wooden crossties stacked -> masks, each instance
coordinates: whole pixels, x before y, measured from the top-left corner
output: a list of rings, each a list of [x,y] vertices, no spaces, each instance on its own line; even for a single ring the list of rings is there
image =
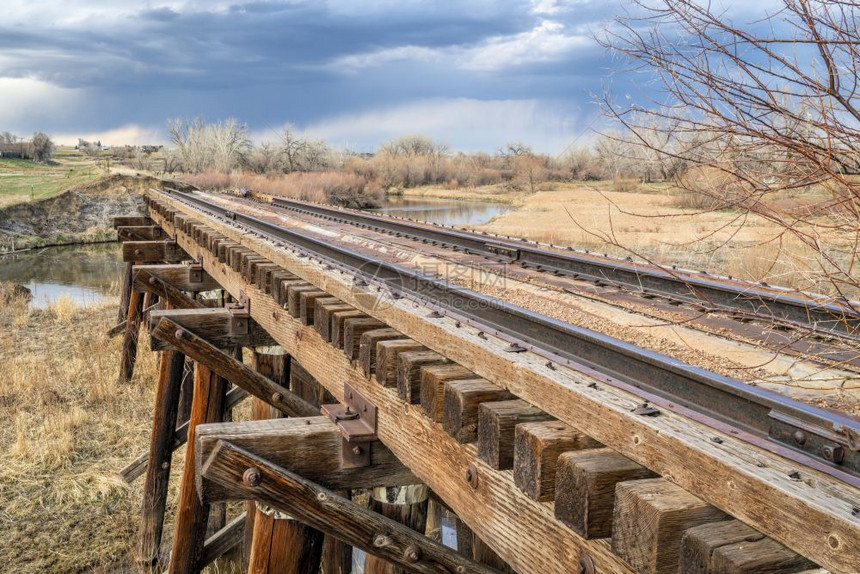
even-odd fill
[[[787,475],[791,466],[772,454],[753,451],[726,434],[711,442],[714,432],[667,412],[650,419],[629,414],[638,401],[588,378],[545,366],[545,359],[503,353],[504,344],[447,319],[433,319],[398,304],[379,308],[372,290],[355,289],[352,278],[214,220],[198,223],[175,200],[149,201],[152,218],[234,298],[249,301],[249,317],[294,358],[293,374],[303,372],[320,382],[315,397],[327,392],[342,401],[346,381],[376,407],[378,441],[371,445],[372,466],[350,470],[341,464],[343,443],[337,425],[297,408],[314,392],[302,388],[302,374],[288,389],[258,380],[235,363],[225,360],[214,341],[178,324],[180,315],[155,314],[153,335],[169,347],[198,360],[263,401],[303,418],[197,426],[196,466],[200,491],[205,501],[252,497],[411,571],[429,571],[430,564],[480,571],[480,562],[524,572],[598,571],[675,572],[685,559],[707,573],[728,562],[752,572],[779,567],[804,569],[811,563],[764,535],[768,533],[835,571],[848,571],[857,553],[852,537],[859,527],[843,514],[851,492],[823,475],[809,473],[808,481],[792,481]],[[421,480],[477,534],[466,557],[456,557],[375,514],[366,515],[332,490],[413,484]],[[738,535],[708,530],[713,524],[725,524],[734,515],[756,528],[756,571],[737,558]],[[809,536],[823,536],[824,545],[809,543]]]

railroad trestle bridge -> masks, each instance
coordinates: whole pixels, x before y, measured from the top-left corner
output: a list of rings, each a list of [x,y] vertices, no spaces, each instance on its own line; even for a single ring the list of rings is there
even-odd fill
[[[250,572],[350,572],[353,546],[367,552],[366,572],[517,572],[521,573],[694,572],[801,572],[821,567],[836,572],[860,572],[860,421],[783,397],[511,304],[398,263],[337,242],[252,215],[266,209],[280,210],[283,222],[294,212],[412,240],[491,263],[508,264],[560,278],[583,278],[638,290],[648,296],[751,318],[764,314],[789,328],[822,330],[829,337],[858,337],[858,316],[851,302],[824,302],[766,286],[738,285],[724,279],[669,272],[618,261],[595,268],[588,255],[561,252],[494,238],[272,198],[243,210],[198,194],[165,189],[146,193],[147,215],[115,218],[127,267],[120,323],[114,331],[124,337],[120,381],[132,378],[140,326],[145,323],[160,361],[150,449],[122,471],[128,482],[144,475],[144,497],[137,553],[141,564],[194,573],[242,542]],[[171,544],[162,539],[174,450],[184,446],[187,452]],[[456,549],[441,544],[438,522],[443,514],[456,531]],[[247,512],[228,522],[223,517],[225,500],[247,500]],[[253,402],[251,421],[231,421],[230,411],[246,398]],[[250,350],[252,362],[243,362],[242,349]]]

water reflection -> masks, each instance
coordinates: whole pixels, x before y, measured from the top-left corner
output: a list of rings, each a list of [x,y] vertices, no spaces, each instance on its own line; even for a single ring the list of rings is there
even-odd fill
[[[383,207],[371,211],[409,218],[425,222],[446,225],[478,225],[486,223],[495,217],[509,210],[511,206],[504,204],[489,202],[434,199],[421,199],[399,198],[387,198]]]
[[[112,286],[121,279],[124,266],[121,255],[121,248],[119,244],[105,244],[101,245],[57,247],[47,248],[11,255],[0,256],[0,281],[7,281],[22,285],[31,290],[33,297],[31,304],[36,307],[44,307],[62,297],[69,297],[79,304],[92,304],[105,299]]]

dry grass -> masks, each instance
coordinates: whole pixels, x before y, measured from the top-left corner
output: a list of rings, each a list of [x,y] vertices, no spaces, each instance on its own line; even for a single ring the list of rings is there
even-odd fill
[[[116,472],[147,447],[151,417],[156,354],[140,352],[134,381],[121,387],[116,381],[121,341],[104,336],[115,318],[115,304],[82,309],[70,300],[62,300],[44,310],[31,309],[20,299],[0,303],[0,381],[0,418],[5,424],[0,427],[0,526],[4,543],[0,549],[0,564],[19,573],[38,572],[113,571],[127,564],[139,518],[140,484],[128,487]]]

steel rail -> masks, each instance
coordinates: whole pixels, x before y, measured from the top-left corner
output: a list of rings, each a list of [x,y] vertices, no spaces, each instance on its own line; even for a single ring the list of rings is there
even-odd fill
[[[281,198],[272,198],[268,202],[276,207],[435,244],[456,248],[463,251],[560,275],[597,282],[609,283],[690,303],[706,304],[713,310],[748,313],[763,318],[772,318],[799,327],[835,334],[860,337],[860,302],[835,300],[822,296],[801,293],[785,288],[763,285],[679,269],[670,269],[586,253],[553,251],[521,242],[452,229],[353,210]]]
[[[489,296],[455,286],[404,267],[375,259],[258,218],[235,211],[192,194],[168,190],[161,193],[217,218],[269,239],[282,246],[290,246],[356,276],[356,289],[369,289],[372,282],[395,299],[408,296],[450,316],[461,318],[481,329],[511,342],[510,352],[530,351],[589,374],[608,384],[627,390],[665,409],[676,411],[756,445],[860,487],[860,419],[811,406],[734,379],[728,378],[590,330],[562,322]],[[656,414],[645,407],[640,414]]]

